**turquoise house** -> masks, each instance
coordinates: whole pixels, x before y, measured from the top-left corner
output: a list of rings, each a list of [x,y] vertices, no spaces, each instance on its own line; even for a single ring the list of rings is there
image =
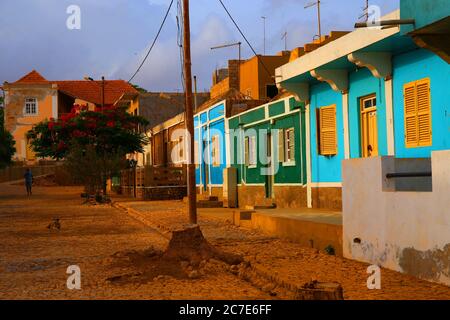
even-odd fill
[[[435,46],[440,41],[432,40],[425,31],[431,24],[435,33],[446,33],[450,11],[450,1],[438,0],[433,7],[428,1],[402,0],[400,10],[383,17],[381,21],[417,18],[418,25],[395,25],[388,28],[375,27],[358,29],[311,52],[277,69],[276,76],[278,86],[291,92],[297,101],[305,103],[307,200],[308,207],[342,210],[342,161],[346,159],[383,156],[395,156],[399,158],[430,158],[432,151],[450,149],[450,106],[448,102],[450,83],[450,67],[445,45],[441,48]]]

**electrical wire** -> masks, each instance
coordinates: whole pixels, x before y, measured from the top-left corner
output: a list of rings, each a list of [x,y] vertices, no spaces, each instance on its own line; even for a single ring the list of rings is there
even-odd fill
[[[237,29],[248,45],[253,52],[255,56],[259,56],[258,55],[251,44],[250,43],[235,20],[232,16],[230,12],[225,5],[222,0],[218,0],[228,15],[231,20],[234,24]],[[271,78],[274,77],[265,64],[262,59],[260,61],[265,70]]]
[[[160,26],[155,38],[154,38],[153,42],[148,51],[142,62],[128,82],[130,83],[135,77],[139,72],[149,56],[155,45],[164,26],[171,9],[173,4],[174,0],[171,0],[169,7]]]

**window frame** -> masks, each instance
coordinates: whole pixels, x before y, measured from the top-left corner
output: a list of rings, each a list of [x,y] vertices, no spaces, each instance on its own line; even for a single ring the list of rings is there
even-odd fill
[[[295,129],[296,128],[292,127],[284,130],[283,138],[284,142],[283,140],[284,148],[283,146],[284,151],[283,166],[295,166],[296,162],[296,157],[295,159],[296,154],[295,141],[296,143],[295,134]],[[293,150],[291,150],[291,140],[289,136],[290,133],[292,133],[293,145]]]
[[[433,134],[432,107],[431,86],[431,82],[430,78],[423,78],[418,80],[412,81],[403,85],[403,97],[404,129],[404,143],[406,149],[411,149],[427,147],[433,147]],[[419,97],[417,88],[419,84],[423,84],[427,84],[428,94],[428,104],[429,126],[430,130],[428,142],[421,142],[420,136],[420,132],[419,117],[424,114],[420,114],[418,103]],[[415,88],[414,89],[415,117],[416,133],[416,142],[408,142],[408,125],[407,118],[410,118],[407,113],[406,90],[411,87]]]
[[[23,110],[23,115],[27,117],[33,117],[38,116],[39,112],[39,103],[37,98],[33,97],[26,97],[25,100]],[[35,112],[33,113],[28,113],[27,110],[27,104],[30,102],[27,100],[34,100],[35,108]]]
[[[257,168],[257,145],[256,136],[246,136],[245,139],[245,147],[244,145],[245,150],[244,153],[246,154],[245,157],[245,164],[249,169],[253,169]]]
[[[221,166],[221,161],[220,142],[220,136],[218,135],[213,135],[211,138],[211,146],[212,146],[211,150],[212,166],[217,168]]]
[[[317,143],[317,154],[323,156],[328,157],[332,157],[337,156],[339,151],[338,148],[338,130],[337,128],[338,124],[337,117],[337,108],[336,104],[331,104],[333,105],[323,106],[316,109],[316,121]],[[322,112],[328,109],[334,109],[334,124],[335,122],[334,132],[335,148],[333,152],[325,153],[322,147],[323,143],[322,138],[324,131],[322,127]]]

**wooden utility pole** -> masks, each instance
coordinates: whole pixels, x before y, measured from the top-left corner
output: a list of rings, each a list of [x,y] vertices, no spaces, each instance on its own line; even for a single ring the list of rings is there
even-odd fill
[[[184,69],[185,79],[186,101],[186,127],[188,134],[188,144],[189,148],[188,153],[188,172],[187,176],[188,192],[188,206],[189,220],[191,224],[197,224],[196,190],[195,166],[194,153],[194,133],[193,110],[192,83],[191,58],[190,33],[189,0],[183,0],[183,26],[184,42],[183,46],[184,52]]]

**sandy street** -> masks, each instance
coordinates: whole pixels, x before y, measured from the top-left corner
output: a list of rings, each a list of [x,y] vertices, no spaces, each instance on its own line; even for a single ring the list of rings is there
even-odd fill
[[[174,201],[165,202],[127,203],[141,213],[140,222],[123,211],[107,206],[93,206],[81,205],[80,188],[38,187],[31,198],[26,198],[23,187],[0,184],[0,299],[277,299],[270,292],[243,280],[218,263],[209,260],[198,272],[189,266],[181,266],[192,272],[187,277],[178,266],[162,266],[149,270],[144,264],[154,251],[164,250],[168,243],[167,239],[159,230],[149,227],[154,224],[168,229],[177,226],[183,218],[183,203]],[[345,299],[450,299],[450,288],[427,282],[386,270],[382,274],[382,290],[371,291],[366,288],[367,265],[333,256],[281,240],[272,238],[254,231],[239,229],[222,218],[200,214],[200,225],[207,239],[214,245],[229,252],[242,254],[257,267],[271,273],[286,282],[301,285],[314,279],[321,281],[337,281],[343,286]],[[68,290],[66,284],[67,278],[66,269],[72,265],[80,266],[81,273],[81,290]],[[47,229],[55,217],[60,219],[61,230]]]

